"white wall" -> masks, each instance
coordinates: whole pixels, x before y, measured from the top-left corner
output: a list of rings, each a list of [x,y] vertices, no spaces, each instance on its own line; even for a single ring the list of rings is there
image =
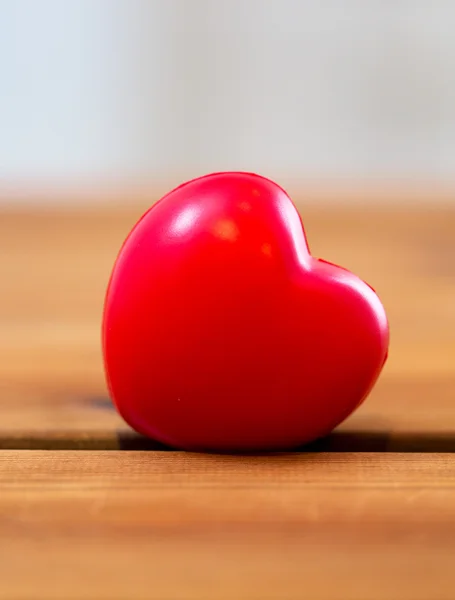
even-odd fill
[[[191,176],[217,169],[255,170],[280,179],[303,177],[333,178],[402,177],[455,180],[455,1],[443,0],[0,0],[0,185],[24,182],[73,182],[119,178],[147,179]]]

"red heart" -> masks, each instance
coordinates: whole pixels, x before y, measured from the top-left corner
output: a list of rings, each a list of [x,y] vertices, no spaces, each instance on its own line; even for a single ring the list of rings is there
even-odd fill
[[[103,347],[108,383],[113,400],[122,417],[137,431],[171,446],[191,450],[227,451],[281,450],[294,448],[328,434],[363,401],[375,383],[386,360],[390,333],[384,308],[372,288],[348,271],[310,256],[299,214],[285,191],[268,179],[248,173],[222,173],[209,175],[183,184],[154,205],[136,224],[121,249],[112,274],[106,298],[103,327]]]

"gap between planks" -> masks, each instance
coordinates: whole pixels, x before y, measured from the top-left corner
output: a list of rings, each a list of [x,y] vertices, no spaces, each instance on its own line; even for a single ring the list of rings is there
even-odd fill
[[[303,453],[349,453],[353,452],[394,453],[455,453],[455,433],[450,432],[392,433],[388,431],[356,431],[351,432],[347,431],[336,431],[329,436],[296,450]],[[153,440],[148,439],[128,430],[102,432],[40,432],[0,433],[0,450],[28,450],[81,451],[85,450],[98,451],[153,451],[172,452],[176,449],[167,447]]]

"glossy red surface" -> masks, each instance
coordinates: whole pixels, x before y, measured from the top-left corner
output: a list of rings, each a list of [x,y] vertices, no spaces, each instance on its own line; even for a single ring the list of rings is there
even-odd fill
[[[311,257],[299,214],[287,194],[276,184],[257,175],[242,173],[211,174],[184,184],[160,200],[138,221],[121,249],[112,274],[106,298],[103,328],[103,347],[108,384],[114,402],[122,417],[139,432],[171,446],[190,450],[229,451],[280,450],[294,448],[329,433],[363,401],[379,376],[387,355],[389,332],[384,308],[372,288],[345,269]]]

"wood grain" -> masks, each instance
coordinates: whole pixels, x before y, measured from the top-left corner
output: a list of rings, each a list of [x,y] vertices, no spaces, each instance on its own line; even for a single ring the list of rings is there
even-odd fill
[[[331,436],[302,452],[249,456],[219,456],[163,451],[132,433],[115,413],[106,393],[100,350],[100,322],[105,288],[118,248],[145,206],[57,211],[0,212],[0,424],[0,571],[0,600],[121,600],[129,598],[155,600],[228,600],[244,598],[251,600],[384,600],[452,600],[455,596],[455,368],[455,211],[423,205],[375,208],[338,206],[327,209],[299,205],[313,253],[352,269],[374,286],[383,300],[391,322],[391,352],[384,374],[367,402]]]
[[[146,207],[135,206],[112,209],[8,211],[0,212],[0,270],[4,282],[0,301],[0,448],[134,448],[151,446],[132,434],[112,408],[106,393],[100,349],[100,325],[105,287],[116,255],[125,236]],[[352,269],[374,286],[386,305],[391,325],[391,351],[384,374],[368,400],[325,444],[326,449],[362,450],[455,450],[455,278],[455,211],[430,205],[385,207],[337,206],[326,209],[298,202],[313,253]]]
[[[303,598],[339,600],[372,600],[390,598],[417,600],[452,600],[455,589],[453,558],[455,531],[455,457],[451,455],[310,454],[296,453],[249,457],[226,457],[168,452],[96,452],[4,451],[0,453],[0,598],[31,600],[46,598],[84,599],[215,600],[238,598],[285,600]]]

